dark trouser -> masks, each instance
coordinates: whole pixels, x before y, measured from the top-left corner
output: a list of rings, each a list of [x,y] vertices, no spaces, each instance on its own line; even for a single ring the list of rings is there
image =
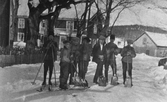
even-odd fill
[[[74,76],[75,71],[76,73],[77,67],[77,62],[75,60],[74,62],[70,64],[70,79],[69,83],[70,85],[73,84],[73,80],[72,80]]]
[[[52,76],[53,68],[54,65],[52,64],[54,64],[53,61],[54,60],[45,60],[44,63],[44,79],[42,85],[46,85],[46,78],[48,70],[49,68],[49,82],[48,82],[50,86],[52,84],[51,81]]]
[[[87,72],[88,67],[87,69],[89,61],[85,61],[81,60],[79,62],[79,77],[83,79],[85,79],[85,76]]]
[[[67,84],[69,73],[69,71],[70,63],[66,62],[60,62],[60,86],[58,87],[65,89],[67,89]]]
[[[127,69],[128,69],[128,74],[130,78],[132,79],[132,63],[127,63],[122,61],[122,68],[123,68],[123,83],[125,83],[125,80],[126,80],[126,72],[127,72]],[[127,68],[128,67],[128,68]]]
[[[102,71],[103,73],[103,61],[101,61],[99,60],[97,64],[96,72],[95,73],[93,81],[95,83],[97,83],[97,80],[99,76],[103,75]]]
[[[116,63],[107,61],[105,63],[105,76],[107,83],[108,81],[108,76],[109,64],[111,66],[112,70],[113,74],[112,72],[112,75],[117,74],[117,72]]]

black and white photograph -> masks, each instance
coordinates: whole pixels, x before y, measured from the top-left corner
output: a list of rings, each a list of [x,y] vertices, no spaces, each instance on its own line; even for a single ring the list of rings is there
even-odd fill
[[[167,102],[167,0],[0,0],[0,102]]]

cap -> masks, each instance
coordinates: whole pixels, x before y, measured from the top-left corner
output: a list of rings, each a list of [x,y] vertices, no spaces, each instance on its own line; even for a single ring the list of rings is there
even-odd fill
[[[51,35],[54,36],[54,32],[53,31],[49,31],[48,37],[49,36]]]
[[[49,35],[49,40],[53,40],[54,36],[53,35]]]
[[[133,41],[129,39],[127,41],[128,44],[133,44]]]
[[[62,42],[64,43],[62,44],[66,44],[71,42],[67,40],[66,40]]]
[[[85,40],[88,42],[90,42],[90,41],[89,37],[86,37],[82,39]]]
[[[79,38],[77,37],[73,37],[72,40],[79,41]]]
[[[110,39],[111,39],[115,40],[115,35],[110,35]]]
[[[100,35],[99,40],[105,40],[105,37],[102,35]]]

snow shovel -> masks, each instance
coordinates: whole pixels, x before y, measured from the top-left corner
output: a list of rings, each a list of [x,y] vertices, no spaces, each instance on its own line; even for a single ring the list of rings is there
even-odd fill
[[[118,78],[116,74],[114,74],[111,78],[111,85],[118,85]]]
[[[109,84],[114,85],[118,85],[118,78],[116,72],[116,67],[114,58],[114,54],[113,57],[113,62],[114,60],[113,65],[114,69],[113,67],[113,73],[116,73],[114,74],[113,75],[111,78],[111,83]]]
[[[131,77],[130,77],[128,72],[129,70],[129,64],[127,59],[127,77],[125,81],[125,87],[132,87],[132,81]]]

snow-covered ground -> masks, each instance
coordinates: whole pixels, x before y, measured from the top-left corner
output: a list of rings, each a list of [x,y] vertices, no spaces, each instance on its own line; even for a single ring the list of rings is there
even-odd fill
[[[0,68],[0,102],[110,102],[108,101],[117,102],[166,102],[167,98],[167,70],[164,70],[162,66],[160,67],[157,66],[160,58],[155,57],[151,57],[144,54],[138,54],[134,60],[133,69],[133,83],[135,85],[131,88],[125,88],[122,83],[122,71],[121,58],[118,54],[117,58],[117,62],[118,74],[120,84],[117,86],[113,86],[109,84],[105,87],[103,87],[96,85],[92,83],[96,67],[96,63],[90,62],[89,67],[88,74],[87,72],[86,79],[88,80],[90,87],[90,89],[84,90],[77,90],[57,91],[50,92],[46,91],[42,92],[37,92],[36,89],[39,88],[43,78],[43,68],[41,69],[35,85],[31,85],[39,68],[41,64],[28,64],[16,65],[3,68]],[[55,62],[57,82],[60,82],[58,81],[59,73],[59,67],[58,62]],[[111,78],[111,74],[112,70],[111,69],[109,70],[110,76]],[[54,82],[54,75],[52,81]]]

